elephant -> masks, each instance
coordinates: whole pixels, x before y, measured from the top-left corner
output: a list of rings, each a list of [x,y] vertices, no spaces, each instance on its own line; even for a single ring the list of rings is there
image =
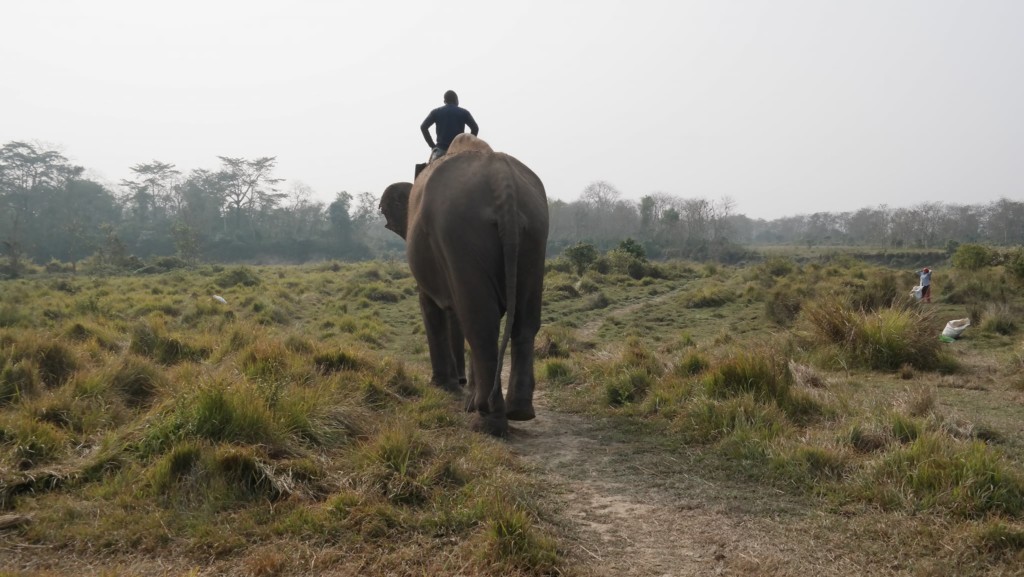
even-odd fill
[[[448,390],[460,392],[464,378],[464,342],[470,344],[470,369],[466,410],[477,413],[473,428],[497,436],[506,436],[509,421],[535,419],[533,356],[535,337],[540,327],[544,271],[548,230],[548,207],[544,186],[536,174],[511,155],[495,152],[485,142],[467,133],[457,136],[446,155],[433,162],[415,178],[415,183],[401,182],[388,186],[381,197],[380,209],[386,219],[386,227],[405,239],[408,264],[417,284],[432,370],[431,383]],[[511,372],[506,396],[502,396],[501,369],[506,347],[511,342]],[[499,333],[503,314],[507,320],[499,343]]]

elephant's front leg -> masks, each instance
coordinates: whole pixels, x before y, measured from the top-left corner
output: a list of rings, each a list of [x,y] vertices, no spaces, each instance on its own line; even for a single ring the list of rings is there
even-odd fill
[[[453,353],[453,328],[450,324],[450,314],[441,308],[426,294],[420,292],[419,298],[428,344],[432,370],[431,384],[435,385],[452,392],[461,392],[460,375],[455,357]],[[461,332],[455,326],[455,332],[459,332],[458,339],[462,341]]]

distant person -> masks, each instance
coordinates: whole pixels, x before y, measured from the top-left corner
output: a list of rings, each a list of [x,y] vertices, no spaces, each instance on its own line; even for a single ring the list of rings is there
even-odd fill
[[[467,125],[474,136],[478,136],[478,125],[469,111],[458,106],[459,102],[457,94],[449,89],[444,95],[444,106],[432,110],[421,125],[421,131],[427,143],[431,147],[432,151],[429,162],[432,162],[446,153],[454,138],[459,134],[463,133]],[[436,145],[430,134],[429,127],[436,125],[437,140]]]
[[[930,303],[931,301],[931,293],[930,289],[931,279],[931,270],[927,267],[915,272],[919,274],[921,290],[921,300]]]

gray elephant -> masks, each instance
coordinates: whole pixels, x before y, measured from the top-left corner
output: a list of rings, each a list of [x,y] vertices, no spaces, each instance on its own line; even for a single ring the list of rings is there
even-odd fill
[[[408,263],[417,283],[432,367],[432,384],[451,390],[459,389],[464,376],[464,340],[470,342],[471,356],[467,410],[479,413],[474,428],[499,436],[507,434],[508,420],[528,420],[535,417],[534,400],[533,346],[540,323],[548,218],[546,194],[540,179],[528,168],[510,155],[493,152],[485,142],[465,133],[454,140],[447,155],[427,167],[412,183],[396,183],[386,188],[379,206],[387,221],[386,227],[406,239]],[[501,367],[507,343],[512,342],[512,363],[506,398],[501,393]],[[508,319],[499,344],[499,333],[502,314]]]

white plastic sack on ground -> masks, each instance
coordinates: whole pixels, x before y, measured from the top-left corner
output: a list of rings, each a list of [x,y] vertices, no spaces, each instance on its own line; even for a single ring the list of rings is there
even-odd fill
[[[911,294],[916,300],[920,300],[922,297],[923,286],[917,285],[912,288]]]
[[[960,319],[949,321],[943,330],[942,335],[953,338],[958,338],[971,323],[969,318],[963,318],[965,319]]]

